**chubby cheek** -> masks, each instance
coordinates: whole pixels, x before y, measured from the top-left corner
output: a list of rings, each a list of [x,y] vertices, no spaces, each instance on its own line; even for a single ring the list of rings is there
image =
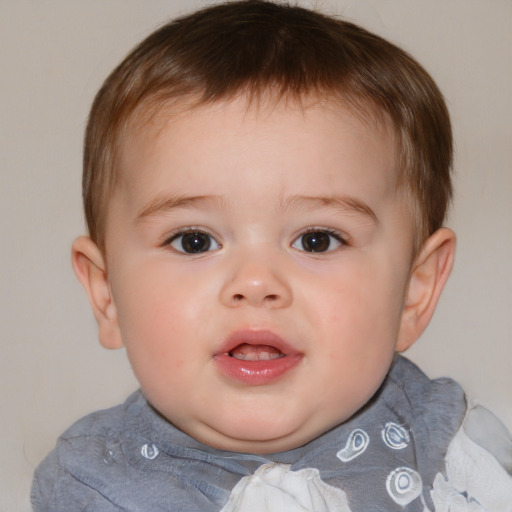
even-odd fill
[[[393,338],[396,333],[396,326],[399,322],[403,299],[403,286],[397,286],[393,278],[389,278],[389,273],[373,271],[369,265],[359,267],[347,265],[347,270],[342,273],[334,274],[329,281],[327,286],[317,288],[315,300],[310,302],[316,304],[317,322],[321,324],[325,330],[331,331],[333,335],[337,332],[340,337],[359,350],[364,342],[370,343],[376,336],[380,339]]]
[[[205,314],[200,312],[201,304],[197,291],[191,283],[185,284],[178,278],[174,279],[159,270],[156,265],[152,268],[130,273],[130,279],[123,280],[123,274],[119,275],[115,282],[119,283],[120,287],[113,286],[113,293],[120,298],[116,303],[119,323],[124,344],[135,374],[144,389],[156,391],[160,385],[164,389],[178,385],[187,374],[193,376],[193,366],[201,355],[197,351],[198,345],[193,338],[199,337],[200,325],[198,319]],[[206,350],[202,356],[206,358]]]
[[[354,272],[333,282],[323,301],[318,296],[315,324],[321,326],[319,334],[319,343],[324,345],[324,363],[330,365],[325,378],[351,388],[350,393],[358,389],[366,399],[379,386],[387,371],[392,359],[399,330],[401,312],[402,294],[395,292],[387,279],[383,279],[378,275],[367,270],[363,272]]]

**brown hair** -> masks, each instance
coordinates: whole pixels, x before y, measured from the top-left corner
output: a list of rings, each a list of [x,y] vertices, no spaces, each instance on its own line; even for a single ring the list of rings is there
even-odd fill
[[[298,99],[310,93],[331,98],[338,98],[362,111],[390,118],[398,145],[399,184],[407,190],[417,225],[417,247],[443,223],[452,190],[450,171],[452,160],[452,137],[448,112],[441,93],[428,73],[404,51],[383,39],[353,24],[296,6],[259,0],[244,0],[207,7],[190,15],[179,18],[158,29],[138,45],[109,76],[97,94],[92,106],[84,141],[83,200],[90,237],[103,249],[107,203],[118,176],[117,162],[122,131],[139,111],[153,112],[155,108],[172,99],[197,98],[197,105],[212,102],[242,93],[252,97],[274,89],[280,95],[292,95]]]

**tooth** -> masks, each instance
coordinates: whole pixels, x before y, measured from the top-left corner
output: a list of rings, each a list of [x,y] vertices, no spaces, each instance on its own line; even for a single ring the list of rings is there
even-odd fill
[[[283,357],[285,354],[266,351],[257,352],[259,351],[251,352],[241,352],[235,351],[237,352],[231,352],[230,356],[239,360],[251,361],[255,361],[264,360],[264,361],[277,359]]]

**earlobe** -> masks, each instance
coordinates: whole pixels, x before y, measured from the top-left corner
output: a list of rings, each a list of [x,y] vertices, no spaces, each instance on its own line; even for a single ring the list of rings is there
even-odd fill
[[[97,245],[89,237],[83,236],[76,239],[72,246],[72,263],[75,274],[88,295],[91,306],[98,325],[99,339],[104,348],[115,349],[123,346],[118,323],[116,307],[111,294],[104,257]]]
[[[414,343],[425,329],[431,319],[440,296],[453,267],[455,252],[456,238],[454,232],[447,228],[441,228],[428,238],[417,256],[413,264],[401,321],[399,337],[396,347],[396,351],[404,351]]]

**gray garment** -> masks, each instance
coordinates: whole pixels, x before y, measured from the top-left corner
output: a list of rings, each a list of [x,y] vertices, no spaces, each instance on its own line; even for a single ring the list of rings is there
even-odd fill
[[[370,402],[349,420],[300,448],[285,452],[263,456],[220,451],[202,444],[175,428],[155,411],[140,392],[135,393],[122,405],[92,414],[77,422],[60,437],[56,447],[36,470],[32,491],[32,501],[35,512],[129,512],[187,511],[219,512],[227,501],[233,488],[243,477],[251,475],[263,464],[274,463],[290,464],[292,472],[308,468],[317,468],[324,482],[345,492],[352,512],[424,511],[423,499],[429,509],[433,509],[429,491],[436,474],[444,469],[444,458],[449,444],[462,422],[466,409],[464,393],[458,384],[449,379],[429,380],[413,363],[402,357],[397,356],[384,383]],[[389,487],[392,476],[405,472],[418,476],[424,492],[404,507],[391,498]]]

